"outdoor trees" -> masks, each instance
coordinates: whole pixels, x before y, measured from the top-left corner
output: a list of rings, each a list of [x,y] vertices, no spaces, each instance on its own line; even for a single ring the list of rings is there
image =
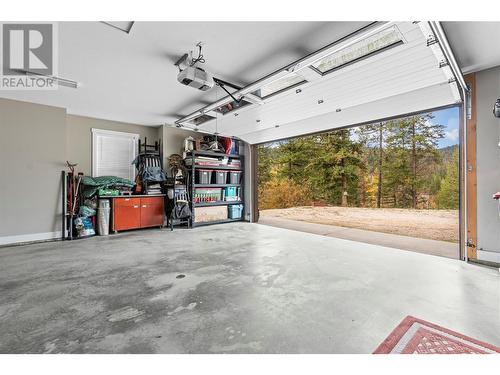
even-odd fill
[[[444,209],[457,209],[459,206],[459,178],[458,161],[459,159],[458,148],[455,148],[452,159],[447,163],[446,168],[446,173],[445,177],[441,181],[440,188],[438,196],[438,202],[439,208]]]
[[[387,172],[396,174],[392,177],[393,187],[395,183],[400,190],[400,199],[399,203],[404,206],[408,206],[408,200],[410,208],[417,208],[418,198],[418,194],[420,190],[425,184],[428,177],[427,171],[429,163],[438,162],[439,156],[437,149],[438,141],[444,137],[444,126],[439,124],[433,124],[430,120],[433,118],[431,113],[424,115],[413,116],[393,121],[387,122],[387,153],[392,160],[393,168],[388,168]]]
[[[261,147],[259,155],[260,192],[269,209],[276,205],[289,207],[298,204],[309,204],[314,201],[323,201],[329,204],[345,206],[417,208],[458,208],[458,155],[457,146],[451,146],[445,149],[438,149],[439,140],[444,137],[444,126],[432,122],[432,114],[424,114],[382,123],[361,126],[355,130],[342,129],[280,142]],[[273,194],[278,194],[279,198],[271,198]]]
[[[371,152],[372,156],[374,153],[376,160],[376,170],[371,171],[377,174],[377,189],[376,204],[377,208],[381,207],[383,179],[384,138],[384,131],[385,127],[383,122],[378,124],[371,124],[359,127],[357,133],[361,141],[366,148],[366,153],[367,158],[372,150],[376,152]]]
[[[323,196],[327,201],[344,206],[348,205],[350,195],[357,197],[357,184],[359,176],[359,170],[364,167],[361,159],[362,147],[361,143],[353,140],[349,129],[338,130],[315,136],[314,148],[315,152],[314,157],[310,159],[307,169],[308,174],[310,175],[312,184],[316,192],[325,192]]]

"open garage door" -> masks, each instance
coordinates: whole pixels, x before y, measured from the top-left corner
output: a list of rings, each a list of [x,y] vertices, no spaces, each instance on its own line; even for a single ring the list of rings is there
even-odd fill
[[[301,59],[178,120],[177,126],[189,128],[199,131],[237,137],[251,145],[259,144],[341,128],[376,122],[463,104],[467,88],[439,23],[433,22],[375,22]],[[460,249],[464,249],[463,228]],[[466,217],[462,211],[462,223],[465,227]],[[250,160],[255,164],[255,155],[251,155]],[[256,212],[257,207],[255,203],[251,205]],[[256,197],[255,184],[252,196]]]
[[[251,144],[262,143],[357,124],[460,103],[462,98],[453,73],[428,22],[389,22],[372,24],[248,86],[177,121],[178,125],[212,133],[217,132],[223,135],[236,136]]]

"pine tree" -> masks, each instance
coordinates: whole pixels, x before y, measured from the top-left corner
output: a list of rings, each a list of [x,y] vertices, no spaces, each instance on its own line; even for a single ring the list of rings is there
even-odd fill
[[[349,205],[349,196],[358,196],[357,192],[358,188],[359,169],[364,167],[361,159],[362,145],[360,142],[352,140],[350,129],[342,129],[323,134],[316,136],[316,140],[315,147],[316,153],[310,161],[307,169],[312,177],[313,184],[326,193],[327,200],[335,204],[339,203],[343,206]]]
[[[459,158],[458,147],[454,151],[452,160],[450,160],[447,164],[445,177],[442,179],[440,189],[438,195],[438,207],[441,209],[459,209]]]
[[[378,183],[377,192],[377,208],[381,208],[382,193],[383,171],[384,145],[384,133],[385,127],[383,122],[378,124],[371,124],[363,126],[357,129],[357,133],[365,147],[372,149],[376,149],[377,167],[378,174],[377,179]]]
[[[400,189],[400,194],[404,205],[409,204],[410,207],[417,208],[418,196],[420,190],[428,176],[424,172],[429,162],[438,162],[439,156],[437,149],[439,139],[444,138],[444,126],[439,124],[434,124],[430,121],[433,117],[431,113],[425,115],[413,116],[388,123],[387,148],[392,158],[398,158],[398,161],[393,161],[392,172],[400,183],[399,184],[393,179]]]

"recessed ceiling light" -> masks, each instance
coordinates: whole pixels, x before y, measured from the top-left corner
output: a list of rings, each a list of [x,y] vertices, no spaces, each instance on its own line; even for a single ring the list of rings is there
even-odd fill
[[[318,100],[318,104],[322,104],[324,102],[323,99],[319,99],[321,100]]]
[[[341,109],[339,108],[335,110],[337,111],[335,112],[341,112]]]
[[[236,113],[234,115],[235,117],[239,115],[240,114]]]
[[[297,94],[302,92],[302,90],[301,89],[297,89],[296,92]]]

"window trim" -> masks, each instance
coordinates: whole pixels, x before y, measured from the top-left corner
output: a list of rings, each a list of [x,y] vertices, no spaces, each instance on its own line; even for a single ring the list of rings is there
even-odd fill
[[[310,68],[319,75],[324,76],[339,70],[368,58],[372,57],[375,55],[379,54],[396,47],[405,44],[405,42],[401,34],[397,29],[395,29],[399,34],[401,39],[379,49],[365,55],[359,57],[350,61],[323,72],[313,65],[309,65]]]
[[[91,142],[91,176],[96,177],[98,154],[98,147],[94,147],[97,145],[97,137],[105,135],[126,138],[133,140],[134,148],[134,159],[138,154],[138,146],[137,142],[141,135],[134,133],[123,132],[108,130],[95,128],[91,128],[91,135],[92,133]],[[133,171],[133,176],[132,181],[134,181],[136,176],[136,170],[134,166]]]

